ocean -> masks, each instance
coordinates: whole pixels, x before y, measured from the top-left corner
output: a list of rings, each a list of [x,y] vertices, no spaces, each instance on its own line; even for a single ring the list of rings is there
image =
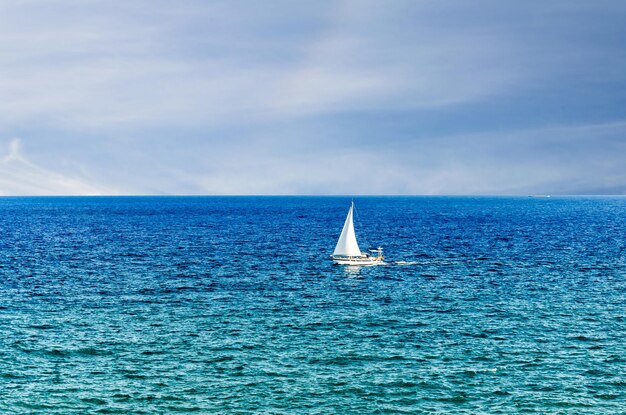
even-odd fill
[[[0,198],[0,413],[65,414],[109,413],[130,414],[200,413],[213,414],[626,414],[626,197],[356,197],[356,232],[361,248],[383,246],[387,265],[357,268],[333,265],[330,258],[352,198],[342,197],[5,197]]]

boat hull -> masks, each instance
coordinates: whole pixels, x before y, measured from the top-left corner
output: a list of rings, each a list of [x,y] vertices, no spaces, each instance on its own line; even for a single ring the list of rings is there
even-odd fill
[[[379,265],[383,264],[383,257],[375,257],[351,258],[347,257],[345,258],[333,257],[332,259],[335,264],[344,265],[349,265],[368,266]]]

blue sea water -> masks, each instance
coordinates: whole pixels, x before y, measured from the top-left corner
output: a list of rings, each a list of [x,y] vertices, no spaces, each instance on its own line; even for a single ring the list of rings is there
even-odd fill
[[[356,197],[358,241],[385,247],[386,266],[355,268],[332,265],[329,259],[351,201],[341,197],[86,197],[4,198],[0,198],[0,413],[105,413],[138,414],[180,413],[271,414],[626,414],[626,198]]]

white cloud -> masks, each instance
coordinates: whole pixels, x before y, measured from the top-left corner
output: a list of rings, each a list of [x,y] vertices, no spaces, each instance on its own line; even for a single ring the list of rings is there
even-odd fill
[[[23,156],[21,146],[21,139],[14,138],[9,141],[6,155],[0,159],[0,195],[88,195],[115,194],[111,188],[98,187],[79,178],[66,175],[46,169],[34,164]]]
[[[493,1],[465,2],[366,1],[241,3],[192,1],[179,4],[163,1],[48,0],[0,2],[0,135],[28,137],[27,158],[17,145],[2,160],[1,191],[14,194],[74,193],[481,193],[520,192],[570,182],[586,189],[620,185],[624,172],[610,152],[587,146],[583,157],[576,137],[596,137],[606,146],[606,132],[595,128],[571,136],[558,128],[565,154],[561,159],[553,157],[554,132],[542,127],[532,134],[527,126],[551,122],[552,113],[544,114],[541,99],[551,100],[555,120],[561,124],[609,120],[596,114],[623,100],[624,59],[610,39],[623,29],[608,29],[620,6],[580,6],[586,2],[566,1],[548,5],[507,4]],[[604,173],[577,177],[571,160]],[[518,123],[502,136],[491,132],[506,130],[509,119]],[[579,99],[577,113],[568,113],[567,105]],[[451,131],[479,131],[475,134],[453,135]],[[584,100],[591,95],[597,107]],[[532,124],[524,119],[529,114],[535,118]]]
[[[626,193],[626,174],[622,155],[626,153],[626,121],[600,124],[586,124],[574,126],[558,126],[503,132],[464,134],[444,136],[414,144],[398,154],[398,163],[405,166],[414,165],[412,172],[421,179],[411,181],[407,192],[411,194],[523,194],[546,193],[556,194],[599,193]],[[420,150],[420,157],[411,157]],[[428,167],[420,169],[420,164]]]
[[[415,13],[411,4],[391,3],[382,10],[377,3],[347,2],[327,9],[328,21],[319,28],[299,35],[293,40],[279,29],[291,19],[305,20],[299,6],[286,4],[287,11],[261,14],[256,21],[234,4],[230,7],[197,3],[194,8],[163,3],[140,2],[130,5],[97,1],[86,3],[56,1],[39,11],[29,3],[5,5],[0,32],[0,64],[3,72],[0,82],[0,120],[9,125],[36,122],[47,126],[76,130],[154,127],[160,125],[211,125],[235,123],[244,112],[259,120],[388,107],[409,108],[454,104],[478,99],[511,86],[520,74],[503,59],[503,52],[511,46],[471,34],[435,32],[418,37],[415,27],[425,22],[402,21],[396,26],[394,18],[406,11]],[[198,16],[205,18],[205,25],[198,25]]]

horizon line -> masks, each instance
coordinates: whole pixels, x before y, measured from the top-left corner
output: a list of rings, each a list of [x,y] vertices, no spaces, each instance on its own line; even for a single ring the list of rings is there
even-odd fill
[[[106,197],[212,197],[327,197],[331,198],[335,197],[339,198],[348,197],[513,197],[545,198],[560,197],[626,197],[626,194],[557,194],[553,193],[549,194],[497,194],[492,194],[356,194],[256,194],[99,194],[95,195],[91,194],[78,195],[74,194],[12,195],[0,195],[0,198],[33,198],[38,197],[49,198],[62,197],[66,198],[79,197],[108,198]]]

